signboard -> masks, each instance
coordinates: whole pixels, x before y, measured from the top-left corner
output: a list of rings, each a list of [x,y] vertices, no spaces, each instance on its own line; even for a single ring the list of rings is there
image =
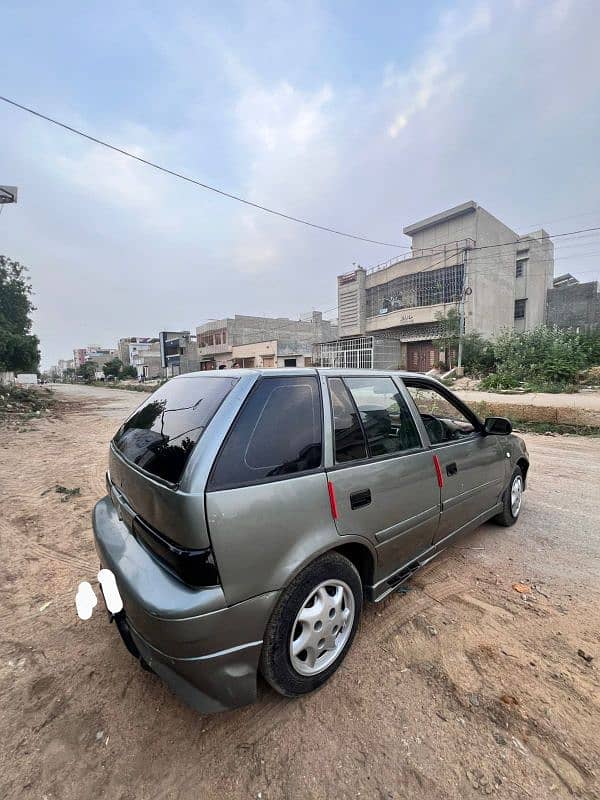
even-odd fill
[[[14,186],[4,185],[0,185],[0,204],[15,203],[17,202],[18,187]]]

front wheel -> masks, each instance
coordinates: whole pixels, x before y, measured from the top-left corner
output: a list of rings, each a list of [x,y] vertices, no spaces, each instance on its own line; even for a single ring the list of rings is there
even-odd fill
[[[524,486],[523,474],[520,467],[515,467],[508,487],[504,494],[503,505],[503,511],[493,519],[499,524],[508,527],[516,523],[522,506]]]
[[[277,691],[286,696],[298,696],[314,690],[326,682],[342,662],[354,638],[362,608],[362,586],[360,577],[353,564],[339,553],[332,552],[321,556],[299,573],[282,595],[266,629],[261,657],[261,671],[264,677]]]

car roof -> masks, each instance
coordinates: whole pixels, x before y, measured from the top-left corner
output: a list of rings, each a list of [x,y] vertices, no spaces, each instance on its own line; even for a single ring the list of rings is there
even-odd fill
[[[322,367],[283,367],[281,368],[228,368],[220,370],[206,370],[181,374],[173,378],[222,377],[241,377],[251,375],[280,376],[288,376],[317,375],[365,377],[370,375],[377,376],[397,376],[403,378],[425,380],[434,383],[440,383],[435,377],[427,374],[402,370],[353,368]]]

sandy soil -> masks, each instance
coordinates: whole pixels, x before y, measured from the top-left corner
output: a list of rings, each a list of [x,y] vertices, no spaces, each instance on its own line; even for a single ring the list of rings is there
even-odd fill
[[[90,527],[91,507],[102,494],[107,444],[120,419],[143,398],[123,391],[66,387],[69,401],[59,419],[29,422],[26,432],[0,431],[0,797],[44,800],[170,798],[357,798],[438,800],[442,798],[600,798],[600,529],[597,507],[600,478],[600,441],[594,438],[526,436],[532,459],[530,484],[520,522],[510,530],[488,525],[457,543],[411,582],[407,591],[366,609],[356,641],[342,668],[322,690],[300,700],[288,701],[261,684],[259,701],[252,707],[204,718],[183,706],[156,678],[138,668],[99,609],[88,623],[76,619],[73,594],[79,581],[93,577],[97,568]],[[81,490],[79,496],[60,495],[52,489],[57,484]],[[521,595],[511,587],[517,580],[531,586],[531,593]],[[577,650],[594,657],[588,664]]]

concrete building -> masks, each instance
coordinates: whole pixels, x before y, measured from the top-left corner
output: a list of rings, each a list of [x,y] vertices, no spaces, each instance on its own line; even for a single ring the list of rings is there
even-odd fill
[[[337,326],[323,319],[321,312],[313,311],[307,319],[293,320],[286,318],[275,318],[235,315],[235,317],[211,321],[197,327],[196,331],[200,369],[215,369],[222,365],[230,368],[238,358],[251,359],[274,358],[274,362],[283,366],[303,366],[312,356],[312,347],[315,342],[337,338]],[[246,350],[233,350],[247,345],[257,345]],[[267,342],[273,346],[266,350]]]
[[[589,332],[600,328],[600,295],[597,281],[581,283],[569,273],[558,277],[553,281],[553,287],[547,291],[547,325],[576,330],[580,332]]]
[[[343,339],[354,338],[356,342],[356,356],[345,353],[350,362],[361,360],[372,363],[373,339],[391,338],[399,341],[397,357],[398,366],[425,372],[439,361],[439,349],[435,343],[441,329],[439,319],[465,299],[465,332],[478,332],[489,338],[507,328],[526,330],[545,322],[546,292],[551,287],[554,269],[553,244],[544,229],[521,236],[475,202],[470,201],[403,228],[404,233],[412,238],[411,252],[367,270],[360,267],[338,277],[339,336]]]
[[[162,357],[158,338],[149,347],[132,353],[131,358],[131,365],[136,369],[137,377],[146,380],[153,380],[163,377]]]
[[[57,363],[57,370],[58,374],[62,377],[67,371],[67,370],[74,369],[74,360],[72,359],[64,360],[66,359],[59,359]]]
[[[99,345],[91,344],[83,348],[77,348],[73,350],[73,360],[75,368],[82,366],[85,362],[92,362],[100,368],[106,363],[117,356],[117,350],[108,348],[104,348]]]
[[[161,356],[161,363],[164,377],[171,377],[178,374],[200,370],[200,362],[196,336],[187,331],[163,331],[159,333],[159,340]]]
[[[312,365],[312,345],[305,342],[289,339],[275,340],[236,345],[232,345],[232,364],[242,368],[248,368],[303,367]]]
[[[124,367],[132,365],[132,358],[135,354],[140,353],[151,348],[151,344],[158,342],[158,338],[144,337],[128,337],[119,339],[117,348],[118,352],[118,356]]]

